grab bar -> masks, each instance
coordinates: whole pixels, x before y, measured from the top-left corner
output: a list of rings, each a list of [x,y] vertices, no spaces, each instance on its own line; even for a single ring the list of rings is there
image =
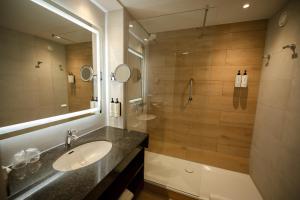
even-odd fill
[[[193,79],[190,79],[189,82],[189,96],[188,101],[189,103],[192,102],[192,98],[193,84]]]

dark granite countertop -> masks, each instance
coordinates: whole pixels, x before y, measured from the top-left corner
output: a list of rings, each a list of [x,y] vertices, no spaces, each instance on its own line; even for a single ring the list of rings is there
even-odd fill
[[[9,174],[8,181],[8,189],[10,194],[9,199],[41,199],[45,200],[50,199],[62,200],[66,199],[71,200],[84,199],[97,185],[98,189],[103,184],[108,184],[101,181],[105,178],[113,179],[115,172],[113,171],[122,161],[131,152],[147,140],[147,134],[133,131],[128,132],[127,130],[120,129],[109,127],[104,127],[81,137],[74,144],[73,148],[82,144],[99,140],[104,140],[112,142],[112,149],[104,158],[90,165],[73,171],[65,172],[56,171],[52,166],[53,162],[62,155],[67,152],[66,148],[62,145],[43,153],[39,161],[33,164],[29,164],[21,170],[14,170]]]

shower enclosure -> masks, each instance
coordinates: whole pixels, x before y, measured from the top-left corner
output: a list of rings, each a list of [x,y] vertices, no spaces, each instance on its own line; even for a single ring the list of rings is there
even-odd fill
[[[209,195],[218,194],[228,199],[261,199],[246,195],[238,198],[236,190],[242,191],[246,188],[255,190],[251,194],[260,194],[265,199],[299,199],[299,135],[299,92],[299,54],[298,50],[299,36],[299,1],[292,0],[268,20],[260,20],[178,30],[159,32],[147,42],[144,47],[147,53],[145,65],[146,73],[142,78],[144,90],[143,103],[137,116],[146,113],[144,129],[149,135],[149,147],[146,155],[145,180],[162,185],[168,189],[176,189],[195,196],[199,199],[202,194],[206,195],[201,199],[214,199]],[[248,86],[244,88],[235,87],[235,78],[239,70],[241,74],[248,73]],[[243,180],[243,175],[247,176],[248,182],[244,185],[233,179]],[[288,20],[286,25],[280,25],[281,19],[288,16]],[[217,184],[221,184],[222,191],[217,191]],[[204,191],[209,184],[213,185],[210,190]],[[158,28],[152,24],[153,29]],[[229,182],[221,182],[225,179]],[[137,117],[130,120],[137,120]],[[223,178],[229,174],[228,178]],[[147,23],[142,21],[148,27]]]
[[[129,40],[128,62],[132,69],[133,76],[127,85],[128,100],[127,113],[127,128],[133,130],[147,131],[150,135],[150,145],[149,150],[154,152],[241,172],[248,172],[249,155],[258,91],[258,84],[261,70],[266,28],[266,20],[213,26],[202,29],[197,28],[158,33],[156,38],[145,45],[130,34]],[[249,77],[249,88],[234,88],[234,79],[238,70],[242,71],[247,70]],[[145,51],[149,51],[145,60]]]
[[[147,121],[147,130],[150,135],[150,151],[219,167],[240,172],[248,172],[248,162],[258,90],[258,85],[262,63],[266,26],[266,20],[207,27],[203,30],[197,28],[191,29],[158,33],[156,40],[149,42],[148,85],[148,113],[156,115],[156,119]],[[238,70],[249,72],[249,88],[234,89],[234,79]]]
[[[129,45],[127,53],[128,62],[131,72],[131,77],[126,84],[126,89],[127,93],[126,97],[128,101],[126,106],[127,114],[126,123],[127,129],[132,130],[140,131],[142,132],[146,132],[146,120],[144,119],[147,115],[145,103],[146,103],[145,92],[146,91],[145,84],[146,79],[145,77],[146,69],[146,65],[145,50],[143,42],[133,34],[129,34]]]

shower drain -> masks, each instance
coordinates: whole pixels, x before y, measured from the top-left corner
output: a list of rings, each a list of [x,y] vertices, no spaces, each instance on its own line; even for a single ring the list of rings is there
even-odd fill
[[[190,169],[185,169],[185,172],[188,173],[193,173],[194,171]]]

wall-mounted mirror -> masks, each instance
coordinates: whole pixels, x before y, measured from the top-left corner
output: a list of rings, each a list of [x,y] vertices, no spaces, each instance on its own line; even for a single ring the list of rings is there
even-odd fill
[[[94,71],[92,67],[92,66],[91,66],[86,65],[82,66],[80,70],[80,74],[81,80],[86,81],[91,81],[93,79],[94,75]]]
[[[2,0],[0,3],[0,89],[1,93],[0,114],[0,127],[21,123],[54,116],[90,109],[90,99],[98,95],[94,90],[96,81],[84,81],[92,78],[92,71],[97,71],[91,66],[97,66],[93,62],[95,37],[91,37],[94,33],[30,1],[10,0]],[[82,66],[89,66],[83,69]]]
[[[129,79],[131,75],[131,71],[128,65],[124,64],[121,64],[117,66],[113,75],[114,79],[115,80],[121,83],[127,82]]]

